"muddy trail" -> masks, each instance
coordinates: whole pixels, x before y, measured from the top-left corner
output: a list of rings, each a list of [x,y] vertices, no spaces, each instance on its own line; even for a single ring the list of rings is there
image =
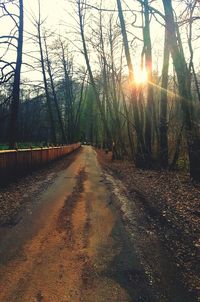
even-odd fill
[[[130,301],[141,302],[167,301],[172,302],[195,302],[194,298],[184,289],[170,263],[170,259],[156,240],[152,240],[152,234],[146,232],[146,237],[142,239],[140,229],[146,227],[144,219],[140,215],[137,208],[129,207],[130,201],[133,205],[133,200],[128,200],[121,183],[101,169],[97,161],[96,153],[91,147],[85,146],[68,168],[61,171],[48,188],[40,194],[38,203],[25,211],[22,219],[15,225],[1,233],[0,242],[0,302],[102,302],[106,301],[121,302],[126,302]],[[152,261],[154,265],[154,273],[152,273]],[[161,270],[164,266],[166,270]]]

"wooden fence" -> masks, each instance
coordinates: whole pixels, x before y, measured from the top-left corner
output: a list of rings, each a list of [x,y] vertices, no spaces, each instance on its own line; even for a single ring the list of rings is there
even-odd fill
[[[57,147],[42,148],[26,149],[10,150],[0,151],[0,179],[1,183],[5,182],[9,179],[15,178],[15,177],[33,170],[34,169],[39,167],[64,156],[71,153],[81,146],[80,142],[75,144]]]

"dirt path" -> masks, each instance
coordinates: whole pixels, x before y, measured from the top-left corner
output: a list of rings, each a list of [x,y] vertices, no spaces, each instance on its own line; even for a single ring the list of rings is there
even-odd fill
[[[97,161],[96,153],[91,147],[85,146],[76,156],[70,166],[61,170],[48,187],[44,186],[44,193],[40,192],[36,202],[27,203],[20,220],[16,224],[0,228],[0,302],[139,302],[192,302],[196,301],[180,285],[171,265],[170,258],[162,248],[156,236],[145,221],[145,218],[139,208],[134,204],[134,200],[129,200],[122,183],[101,169]],[[31,191],[31,187],[26,187],[27,192]]]
[[[90,147],[84,147],[71,166],[60,174],[53,183],[40,197],[38,203],[24,212],[24,216],[18,224],[6,230],[0,241],[0,301],[5,302],[76,302],[85,301],[89,302],[100,301],[155,301],[143,270],[130,243],[120,218],[112,203],[109,192],[105,183],[105,179],[97,162],[95,151]]]

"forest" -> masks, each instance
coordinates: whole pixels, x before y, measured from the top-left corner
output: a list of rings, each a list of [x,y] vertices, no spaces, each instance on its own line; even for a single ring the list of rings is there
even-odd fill
[[[200,181],[200,146],[199,107],[200,97],[198,45],[199,41],[199,1],[190,0],[180,1],[125,1],[117,1],[105,6],[102,0],[97,3],[82,1],[69,1],[68,5],[70,13],[73,17],[73,24],[67,24],[67,5],[64,31],[56,32],[49,28],[46,20],[45,11],[41,13],[40,0],[36,5],[36,11],[30,13],[22,1],[0,1],[1,12],[1,55],[0,136],[1,144],[12,149],[19,145],[54,145],[82,141],[113,151],[113,159],[131,159],[137,167],[148,169],[187,169],[194,180]],[[26,27],[27,17],[31,23],[31,33]],[[37,81],[28,74],[39,74]],[[22,49],[26,43],[26,50]]]
[[[200,202],[200,17],[200,0],[191,0],[0,0],[0,302],[134,302],[200,302]]]

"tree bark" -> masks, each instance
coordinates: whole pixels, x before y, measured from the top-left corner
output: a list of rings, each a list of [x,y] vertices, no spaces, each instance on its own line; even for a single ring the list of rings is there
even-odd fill
[[[66,101],[66,108],[67,130],[67,138],[69,143],[71,143],[73,141],[74,135],[74,124],[73,105],[73,96],[71,84],[70,74],[68,68],[66,59],[65,54],[65,49],[64,45],[62,41],[60,41],[62,56],[62,61],[64,73],[65,85],[65,91],[64,89]]]
[[[45,91],[49,116],[51,128],[51,139],[54,144],[58,143],[57,142],[55,126],[53,115],[52,107],[51,104],[51,100],[48,88],[46,74],[44,60],[43,49],[42,44],[41,29],[41,25],[40,6],[40,1],[39,3],[39,19],[37,23],[38,39],[39,48],[40,52],[41,65],[43,77],[43,80]]]
[[[101,102],[96,86],[92,71],[90,64],[90,62],[86,45],[85,37],[84,32],[83,18],[81,5],[81,1],[79,0],[78,0],[77,5],[78,3],[78,10],[79,20],[80,30],[83,47],[84,55],[88,71],[91,83],[93,88],[96,101],[100,112],[102,121],[107,134],[107,137],[111,139],[111,136],[110,131],[108,126],[103,108]]]
[[[137,138],[137,153],[135,158],[135,162],[138,167],[146,168],[146,150],[145,146],[144,139],[141,127],[139,109],[138,111],[137,98],[136,91],[134,85],[134,73],[133,66],[130,54],[128,39],[126,29],[123,12],[122,9],[121,0],[117,0],[118,12],[121,28],[121,30],[123,41],[125,52],[126,59],[129,72],[129,81],[131,89],[131,96],[133,109],[133,113],[135,122],[135,126]]]
[[[9,134],[9,148],[12,149],[16,147],[18,132],[18,116],[19,112],[20,96],[20,89],[21,71],[22,61],[23,41],[24,21],[24,13],[23,0],[19,0],[19,17],[18,36],[17,57],[16,66],[15,70],[13,88],[12,92],[11,111],[10,117]]]
[[[160,159],[161,167],[165,169],[168,167],[168,132],[167,113],[168,93],[167,94],[168,82],[168,77],[169,63],[170,53],[168,45],[168,32],[166,28],[165,31],[164,52],[163,62],[162,75],[161,91],[160,108]]]
[[[63,122],[59,106],[54,84],[53,77],[51,69],[51,66],[49,58],[48,50],[46,41],[46,37],[44,40],[45,41],[45,45],[46,57],[48,71],[51,84],[52,91],[53,95],[53,98],[55,105],[58,117],[59,124],[62,137],[62,143],[67,143],[66,139],[66,135],[65,134]]]
[[[177,76],[179,87],[179,92],[181,103],[183,115],[184,128],[185,130],[188,148],[189,158],[190,173],[191,177],[196,181],[200,181],[200,141],[197,130],[195,126],[193,113],[192,100],[191,88],[190,83],[190,75],[182,49],[182,45],[178,45],[181,43],[179,34],[176,29],[176,24],[174,18],[172,4],[171,0],[163,0],[163,4],[165,12],[166,27],[168,31],[169,41],[169,45],[175,69]]]
[[[145,63],[146,71],[148,75],[147,92],[147,103],[146,107],[145,126],[145,144],[147,155],[146,153],[147,168],[150,168],[152,165],[152,134],[153,112],[153,91],[152,78],[153,80],[152,73],[152,48],[151,44],[150,27],[150,23],[149,10],[148,6],[149,2],[148,0],[144,0],[144,18],[145,22],[143,30],[144,47],[145,59]]]

